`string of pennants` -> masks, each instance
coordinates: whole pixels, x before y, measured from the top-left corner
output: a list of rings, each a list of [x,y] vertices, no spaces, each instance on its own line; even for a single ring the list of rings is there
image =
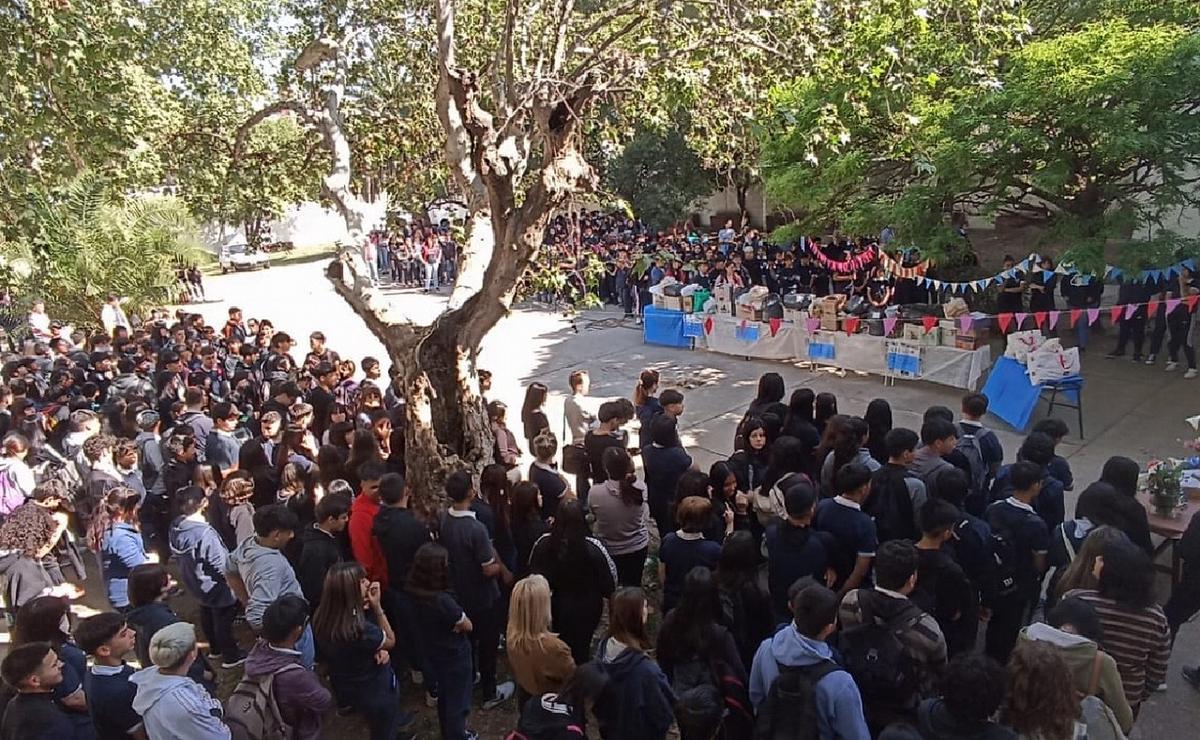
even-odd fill
[[[1048,311],[1003,313],[993,315],[967,314],[957,318],[959,330],[963,332],[971,331],[977,324],[994,320],[1002,333],[1020,329],[1031,317],[1036,328],[1054,330],[1065,315],[1070,328],[1074,329],[1079,320],[1086,317],[1087,325],[1092,326],[1106,313],[1113,324],[1133,318],[1141,307],[1147,307],[1146,317],[1153,318],[1163,308],[1168,316],[1184,305],[1189,313],[1195,312],[1200,304],[1200,295],[1191,295],[1183,298],[1153,299],[1146,302],[1115,305],[1107,308],[1072,309]],[[735,328],[735,336],[746,341],[756,341],[759,337],[759,322],[741,320]],[[848,334],[856,334],[861,327],[863,319],[856,317],[842,318],[840,329]],[[885,336],[891,336],[897,325],[906,321],[898,317],[881,318]],[[705,335],[712,334],[715,324],[711,316],[700,320],[689,316],[688,321],[701,324]],[[942,319],[935,316],[924,316],[920,321],[926,334],[932,331]],[[804,328],[810,335],[820,330],[821,319],[809,317],[804,323]],[[784,324],[784,319],[772,318],[767,321],[771,336],[775,337]]]
[[[945,290],[955,294],[964,294],[970,291],[981,292],[994,284],[1001,284],[1006,280],[1031,273],[1039,274],[1044,283],[1055,275],[1073,276],[1078,275],[1087,283],[1094,279],[1095,275],[1078,272],[1071,263],[1061,263],[1052,270],[1046,270],[1036,267],[1043,259],[1036,253],[1032,253],[1015,265],[992,276],[968,281],[942,281],[924,276],[930,266],[929,259],[914,266],[906,267],[889,255],[873,246],[861,253],[840,261],[831,259],[813,245],[809,245],[809,251],[822,266],[837,274],[849,274],[870,266],[878,260],[892,274],[901,278],[915,279],[919,285],[941,292]],[[1139,282],[1158,281],[1175,278],[1186,268],[1194,273],[1197,268],[1197,259],[1189,258],[1163,268],[1149,269],[1134,273],[1109,265],[1105,266],[1104,278],[1132,280]]]

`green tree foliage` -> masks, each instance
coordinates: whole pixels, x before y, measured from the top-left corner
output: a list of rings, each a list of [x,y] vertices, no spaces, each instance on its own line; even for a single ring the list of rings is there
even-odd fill
[[[699,157],[689,148],[679,127],[662,132],[643,129],[636,134],[606,171],[606,178],[611,189],[631,206],[633,211],[653,228],[661,229],[685,219],[699,198],[711,192],[716,184],[713,174],[703,169]]]
[[[38,191],[30,195],[27,205],[30,234],[28,240],[0,243],[1,275],[8,288],[26,303],[36,296],[44,299],[56,316],[78,325],[96,325],[107,294],[113,292],[128,298],[128,310],[139,313],[170,300],[177,262],[194,259],[196,227],[183,202],[175,197],[155,196],[138,197],[114,195],[97,176],[83,176],[54,194]]]

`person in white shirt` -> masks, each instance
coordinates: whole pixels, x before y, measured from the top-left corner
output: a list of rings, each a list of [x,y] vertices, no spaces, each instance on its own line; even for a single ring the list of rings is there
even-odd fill
[[[121,306],[122,300],[118,295],[110,293],[107,297],[105,305],[101,310],[100,317],[105,333],[111,337],[114,331],[118,327],[123,327],[130,330],[132,327]]]
[[[596,427],[597,423],[595,414],[586,408],[585,404],[590,386],[590,376],[586,370],[575,370],[569,376],[568,380],[572,393],[564,402],[564,424],[569,434],[569,446],[577,448],[579,452],[569,451],[565,448],[563,452],[564,466],[566,466],[568,453],[580,460],[586,460],[586,455],[583,451],[583,443],[588,431]],[[576,491],[585,492],[589,490],[590,483],[587,465],[583,464],[576,472]]]
[[[50,329],[50,319],[45,309],[44,301],[36,300],[32,305],[28,320],[34,338],[39,341],[47,341],[51,339],[52,335]]]

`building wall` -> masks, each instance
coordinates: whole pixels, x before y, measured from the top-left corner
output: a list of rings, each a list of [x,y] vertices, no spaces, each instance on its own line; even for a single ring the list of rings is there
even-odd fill
[[[271,223],[273,238],[279,241],[292,241],[298,249],[341,241],[348,241],[349,237],[342,218],[337,211],[312,202],[305,202],[289,208],[281,218]],[[202,228],[201,242],[205,248],[216,253],[222,245],[244,243],[245,237],[241,227],[210,223]],[[386,196],[382,196],[368,205],[367,230],[384,222],[388,202]]]

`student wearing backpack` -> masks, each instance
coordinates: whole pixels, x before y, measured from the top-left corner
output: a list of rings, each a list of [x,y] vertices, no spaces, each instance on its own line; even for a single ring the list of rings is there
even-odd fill
[[[719,623],[721,612],[718,586],[713,573],[705,567],[694,567],[685,578],[683,592],[678,606],[667,615],[659,632],[656,657],[677,698],[695,688],[709,686],[718,690],[727,709],[723,724],[726,738],[748,738],[753,726],[753,717],[747,707],[748,697],[746,693],[747,675],[731,632]]]
[[[768,560],[768,585],[776,624],[790,621],[792,611],[788,597],[790,586],[805,576],[813,577],[817,582],[829,584],[836,576],[833,561],[837,544],[829,533],[811,529],[817,493],[806,479],[797,481],[788,487],[784,496],[787,518],[771,524],[765,534],[765,544]]]
[[[1054,417],[1049,417],[1036,422],[1031,431],[1048,435],[1053,443],[1055,453],[1047,466],[1047,472],[1062,483],[1065,491],[1072,491],[1074,487],[1074,479],[1072,470],[1067,460],[1063,457],[1057,454],[1057,447],[1069,433],[1069,428],[1064,420]]]
[[[956,430],[952,422],[936,417],[927,419],[922,425],[920,435],[922,446],[916,450],[908,471],[922,480],[930,497],[942,497],[940,491],[941,477],[956,467],[943,458],[955,451],[958,439]]]
[[[1041,487],[1034,506],[1036,512],[1044,521],[1048,530],[1052,531],[1065,520],[1065,496],[1062,482],[1049,473],[1047,467],[1054,458],[1054,446],[1050,436],[1035,432],[1027,436],[1017,453],[1017,460],[1032,463],[1041,469]],[[1001,467],[992,486],[992,501],[1000,500],[1011,494],[1014,485],[1010,478],[1013,465]]]
[[[801,581],[790,602],[794,619],[761,644],[753,660],[750,677],[749,694],[757,715],[755,737],[764,740],[867,740],[871,737],[864,716],[862,698],[853,678],[834,661],[832,649],[825,641],[835,630],[839,598],[829,589],[812,580]]]
[[[913,461],[919,440],[918,435],[911,430],[903,428],[893,428],[885,435],[884,444],[888,462],[872,474],[870,494],[863,504],[863,510],[874,518],[880,542],[896,539],[918,540],[921,531],[918,513],[928,498],[925,484],[908,470]]]
[[[314,672],[303,665],[295,646],[301,637],[308,619],[308,605],[302,597],[286,594],[268,606],[263,615],[261,636],[246,658],[244,677],[226,702],[226,721],[232,729],[235,740],[239,738],[279,737],[283,740],[315,740],[320,737],[324,713],[334,706],[331,694],[321,683]],[[255,717],[253,712],[238,712],[247,697],[257,699],[260,705],[272,708],[263,716]]]
[[[968,435],[973,437],[978,448],[986,473],[985,487],[993,479],[1002,463],[1004,458],[1003,446],[997,435],[983,424],[983,418],[988,413],[989,399],[981,393],[967,393],[961,401],[961,417],[957,424],[960,439]]]
[[[1018,736],[1010,729],[992,720],[1006,699],[1007,675],[1004,667],[986,655],[976,654],[962,654],[951,660],[942,678],[940,697],[923,700],[918,711],[918,729],[923,740],[1016,740]]]
[[[1030,462],[1018,462],[1008,467],[1007,478],[1011,482],[1012,492],[1008,498],[994,502],[987,508],[986,519],[992,530],[994,554],[997,561],[996,590],[990,606],[992,611],[985,638],[987,655],[1005,663],[1015,644],[1019,630],[1027,621],[1032,607],[1036,602],[1046,568],[1049,534],[1045,521],[1035,512],[1034,504],[1041,490],[1044,476],[1042,468]]]
[[[830,499],[824,499],[817,505],[813,523],[813,529],[829,534],[836,544],[832,552],[832,566],[837,574],[833,587],[837,589],[840,596],[860,586],[866,580],[878,546],[875,523],[871,516],[860,509],[870,489],[871,473],[865,466],[851,463],[838,470],[834,480],[838,495]]]
[[[596,659],[609,678],[608,687],[597,699],[593,709],[603,740],[664,740],[674,720],[673,707],[675,698],[666,677],[655,662],[645,653],[651,645],[645,629],[650,606],[641,588],[622,588],[611,599],[608,636],[602,639],[597,649]]]
[[[917,586],[912,595],[912,600],[925,611],[935,617],[946,639],[948,654],[952,656],[973,649],[977,637],[979,604],[976,591],[946,545],[954,535],[954,529],[960,520],[960,513],[952,504],[934,498],[921,509],[922,537],[916,544],[918,555],[918,571]]]
[[[917,549],[906,540],[881,544],[875,563],[875,587],[851,590],[840,603],[838,614],[842,630],[837,637],[843,664],[855,679],[863,696],[869,724],[876,733],[892,721],[914,721],[919,700],[934,695],[936,682],[944,669],[947,659],[946,642],[935,618],[909,599],[917,584],[919,560]]]
[[[585,736],[587,709],[594,704],[607,688],[609,683],[608,675],[597,661],[590,661],[577,667],[559,691],[531,697],[522,705],[517,730],[509,734],[506,740],[582,740]]]

